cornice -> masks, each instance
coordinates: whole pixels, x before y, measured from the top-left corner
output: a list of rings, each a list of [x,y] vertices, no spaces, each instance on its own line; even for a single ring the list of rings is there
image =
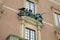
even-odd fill
[[[58,5],[60,5],[60,3],[58,1],[54,0],[47,0],[50,1]]]

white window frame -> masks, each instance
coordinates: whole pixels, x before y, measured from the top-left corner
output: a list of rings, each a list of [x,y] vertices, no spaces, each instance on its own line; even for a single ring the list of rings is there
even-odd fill
[[[56,21],[54,21],[56,26],[59,27],[60,27],[60,14],[58,12],[54,12],[53,14],[54,16],[54,20]]]

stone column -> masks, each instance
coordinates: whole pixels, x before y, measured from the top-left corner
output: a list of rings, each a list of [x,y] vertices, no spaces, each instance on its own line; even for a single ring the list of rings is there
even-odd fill
[[[41,40],[41,30],[40,26],[38,26],[37,31],[37,40]]]

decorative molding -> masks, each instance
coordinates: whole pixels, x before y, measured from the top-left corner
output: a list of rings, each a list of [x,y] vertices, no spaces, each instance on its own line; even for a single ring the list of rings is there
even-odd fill
[[[43,21],[43,23],[48,25],[54,27],[54,25],[50,23]]]
[[[35,25],[35,26],[38,25],[39,26],[43,25],[39,22],[29,17],[26,17],[26,16],[22,16],[22,18],[25,21],[33,25]],[[38,24],[37,24],[38,23]]]
[[[53,9],[60,12],[60,9],[56,8],[52,6],[51,5],[51,10],[53,10]]]
[[[50,1],[58,5],[60,5],[60,3],[59,3],[54,0],[47,0]]]
[[[8,6],[4,5],[3,6],[3,7],[15,12],[19,13],[19,11],[12,8]]]

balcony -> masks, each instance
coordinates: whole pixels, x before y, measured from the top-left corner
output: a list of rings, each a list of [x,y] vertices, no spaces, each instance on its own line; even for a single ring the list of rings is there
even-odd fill
[[[33,11],[31,10],[28,11],[27,9],[23,8],[19,9],[20,13],[16,14],[20,17],[25,16],[30,18],[36,21],[41,23],[42,25],[42,21],[43,19],[40,13],[36,13],[36,14],[31,12]]]

